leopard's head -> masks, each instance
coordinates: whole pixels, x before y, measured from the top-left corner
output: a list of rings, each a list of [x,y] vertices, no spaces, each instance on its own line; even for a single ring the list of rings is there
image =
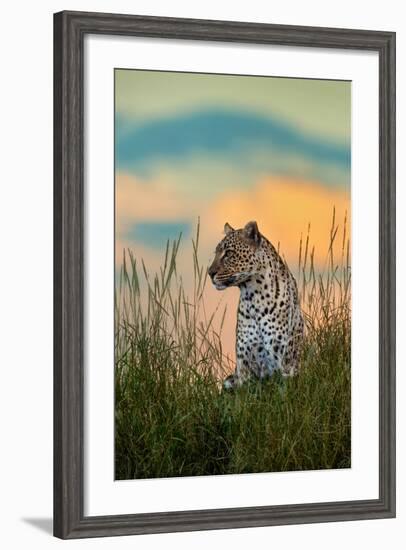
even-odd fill
[[[259,250],[261,242],[261,236],[256,222],[252,221],[247,223],[245,227],[241,229],[233,229],[227,222],[224,227],[225,236],[216,247],[214,260],[208,270],[208,272],[216,289],[222,290],[230,286],[238,286],[245,282],[251,277],[258,273],[260,263]]]

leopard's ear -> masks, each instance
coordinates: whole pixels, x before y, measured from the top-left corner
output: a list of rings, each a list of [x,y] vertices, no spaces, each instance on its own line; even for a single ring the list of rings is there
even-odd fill
[[[258,227],[256,221],[249,221],[245,226],[243,230],[243,233],[246,239],[252,242],[256,245],[259,245],[260,241],[260,235]]]
[[[224,226],[224,233],[227,235],[235,230],[226,222]]]

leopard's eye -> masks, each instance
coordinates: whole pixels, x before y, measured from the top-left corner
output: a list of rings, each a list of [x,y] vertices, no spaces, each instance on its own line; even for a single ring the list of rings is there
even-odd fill
[[[223,259],[229,259],[231,258],[233,253],[232,252],[230,249],[226,249],[223,255]]]

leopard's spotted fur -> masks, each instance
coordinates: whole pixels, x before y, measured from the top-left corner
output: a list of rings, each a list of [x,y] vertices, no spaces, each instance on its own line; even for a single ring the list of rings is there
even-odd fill
[[[225,238],[217,245],[215,258],[208,271],[213,283],[219,291],[231,286],[237,286],[241,289],[237,320],[236,349],[237,362],[235,373],[224,380],[224,388],[230,388],[240,385],[249,378],[254,377],[262,379],[271,375],[274,371],[280,370],[285,377],[296,373],[299,365],[304,324],[299,302],[296,282],[289,269],[272,244],[259,232],[256,222],[250,222],[242,229],[234,230],[229,224],[225,225]]]

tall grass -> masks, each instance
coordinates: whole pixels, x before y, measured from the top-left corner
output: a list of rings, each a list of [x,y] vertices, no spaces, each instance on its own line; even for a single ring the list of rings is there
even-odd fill
[[[181,277],[175,266],[181,240],[168,244],[159,273],[151,275],[144,264],[129,251],[124,255],[115,296],[115,478],[122,479],[319,469],[349,467],[351,450],[350,385],[351,281],[349,246],[345,219],[340,235],[342,240],[339,257],[335,257],[339,229],[333,214],[326,268],[321,274],[316,272],[309,232],[299,245],[298,282],[306,324],[306,333],[300,374],[285,380],[275,374],[268,382],[249,384],[232,393],[221,391],[221,380],[235,367],[222,351],[221,334],[227,312],[219,309],[207,316],[204,302],[204,290],[207,283],[206,266],[199,262],[199,225],[193,244],[191,266],[194,276],[194,289],[186,296]],[[230,312],[229,322],[235,322],[234,312]]]

